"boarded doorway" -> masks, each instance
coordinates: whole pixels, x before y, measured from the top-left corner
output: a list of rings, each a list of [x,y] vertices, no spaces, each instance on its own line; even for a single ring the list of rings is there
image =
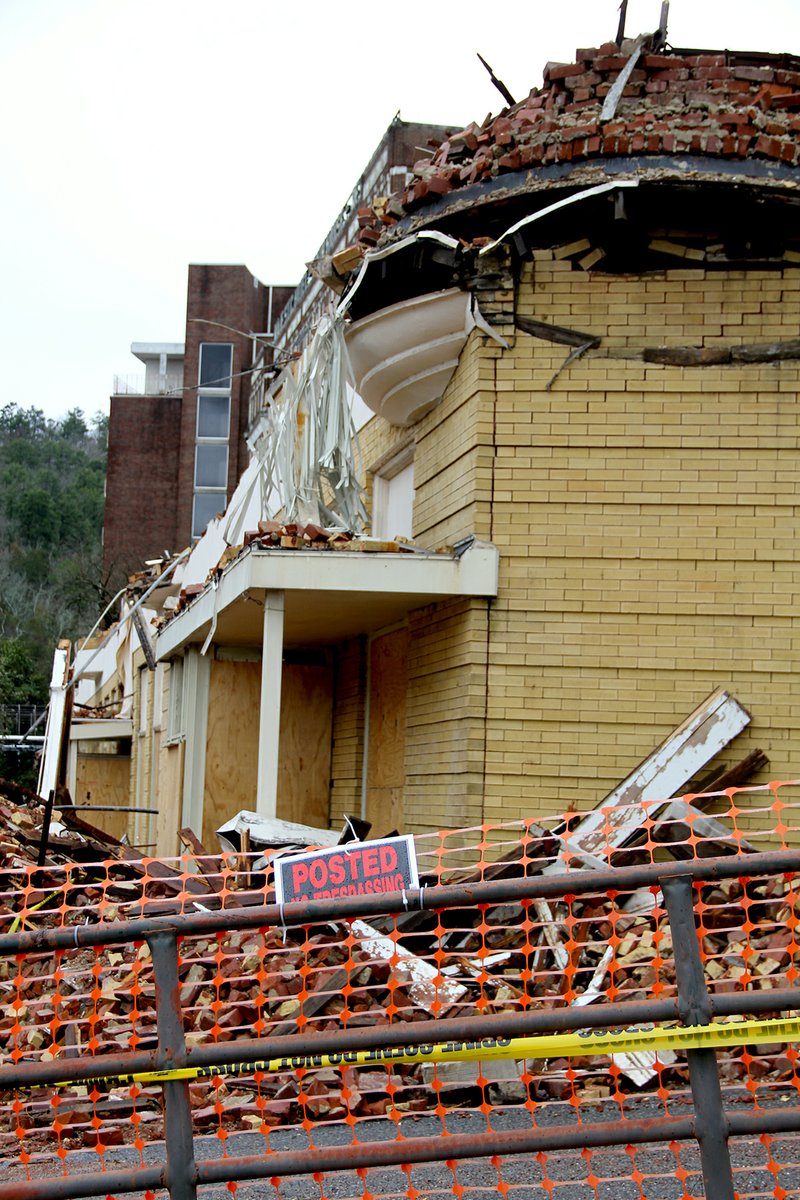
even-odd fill
[[[256,810],[261,662],[216,660],[211,665],[202,840],[209,850],[217,850],[215,830],[241,810]],[[332,668],[325,663],[285,662],[282,672],[280,750],[277,815],[281,818],[327,829],[329,822],[329,804],[332,709]]]
[[[372,822],[372,833],[379,836],[396,828],[403,829],[403,796],[405,781],[405,754],[408,629],[403,627],[375,638],[370,645],[370,702],[369,715],[366,818]]]

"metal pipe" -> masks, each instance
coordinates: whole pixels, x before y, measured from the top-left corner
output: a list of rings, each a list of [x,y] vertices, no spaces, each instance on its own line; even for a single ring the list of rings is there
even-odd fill
[[[383,1048],[437,1041],[467,1041],[484,1037],[512,1037],[668,1021],[678,1018],[677,998],[659,1000],[617,1002],[577,1009],[570,1007],[507,1012],[478,1017],[449,1018],[440,1020],[321,1031],[188,1047],[184,1064],[194,1068],[225,1065],[234,1053],[237,1062]],[[176,1061],[157,1052],[138,1052],[21,1063],[0,1067],[0,1090],[48,1086],[66,1080],[77,1083],[87,1078],[114,1077],[172,1068]],[[713,1018],[800,1009],[800,997],[794,989],[777,989],[769,991],[727,993],[710,997]]]
[[[82,811],[108,812],[153,814],[157,815],[159,811],[157,808],[147,808],[132,806],[102,805],[83,804],[64,806],[66,811],[78,813]]]
[[[354,1050],[379,1049],[451,1040],[466,1041],[484,1037],[523,1036],[529,1034],[631,1025],[636,1023],[668,1020],[677,1018],[677,1000],[623,1002],[582,1009],[570,1008],[506,1012],[480,1017],[466,1017],[322,1031],[308,1034],[294,1034],[189,1047],[181,1064],[192,1067],[218,1066],[233,1061],[242,1062]],[[155,1052],[141,1052],[130,1054],[99,1055],[80,1059],[65,1059],[22,1063],[0,1068],[0,1089],[21,1086],[44,1086],[68,1079],[79,1082],[83,1079],[169,1069],[177,1065],[175,1059]]]
[[[705,1196],[710,1200],[734,1200],[735,1192],[728,1143],[728,1126],[723,1106],[716,1052],[712,1049],[699,1049],[686,1052],[695,1111],[696,1135],[699,1143]],[[707,989],[696,929],[691,875],[683,874],[664,881],[662,888],[672,936],[680,1015],[685,1023],[691,1025],[708,1024],[712,1018],[712,1007]]]
[[[0,956],[54,949],[104,945],[142,939],[159,930],[169,929],[186,936],[263,927],[285,927],[318,924],[358,917],[401,913],[413,909],[471,908],[478,905],[609,892],[625,892],[656,885],[681,874],[703,882],[717,882],[724,879],[800,872],[800,850],[782,850],[627,867],[586,870],[459,885],[448,885],[383,894],[314,901],[178,915],[20,932],[0,936]]]
[[[41,1178],[26,1182],[0,1183],[0,1200],[81,1200],[85,1197],[107,1197],[119,1193],[151,1190],[154,1192],[164,1187],[164,1165],[158,1165],[132,1170],[107,1171],[51,1178]]]
[[[156,1010],[159,1053],[177,1067],[185,1064],[186,1048],[181,1006],[178,967],[177,938],[172,932],[158,932],[147,939],[152,957],[156,994]],[[192,1119],[188,1081],[170,1080],[163,1083],[164,1109],[164,1135],[166,1151],[165,1177],[171,1200],[197,1200]]]
[[[691,1117],[677,1118],[663,1117],[641,1120],[622,1120],[489,1133],[415,1137],[369,1144],[358,1143],[335,1147],[313,1146],[313,1150],[290,1151],[250,1157],[200,1161],[197,1165],[199,1183],[221,1183],[235,1180],[292,1176],[322,1172],[440,1161],[535,1153],[547,1150],[561,1150],[687,1140],[694,1135],[694,1123]]]

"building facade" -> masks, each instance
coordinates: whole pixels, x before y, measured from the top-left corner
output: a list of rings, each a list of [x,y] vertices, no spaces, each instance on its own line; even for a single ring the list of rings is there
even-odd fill
[[[388,494],[393,522],[408,514],[415,550],[363,543],[367,553],[320,552],[311,535],[252,529],[162,620],[154,644],[162,729],[176,710],[181,722],[149,760],[156,782],[136,802],[158,806],[162,853],[182,823],[209,834],[240,808],[336,823],[353,811],[373,821],[376,832],[466,826],[595,806],[713,694],[733,693],[750,716],[715,766],[723,772],[764,751],[754,782],[797,777],[800,752],[794,683],[800,660],[797,620],[800,348],[800,230],[796,184],[800,145],[800,64],[786,56],[687,51],[653,52],[601,47],[549,68],[543,87],[492,123],[455,133],[404,191],[397,222],[349,281],[343,325],[360,395],[375,414],[361,431],[361,479],[375,519]],[[317,671],[314,686],[289,680],[302,667]],[[303,725],[313,691],[321,720]],[[697,770],[674,786],[697,791]]]
[[[144,560],[177,551],[201,535],[211,517],[224,509],[248,460],[245,437],[247,427],[251,368],[262,344],[271,342],[273,323],[291,290],[262,284],[244,265],[190,265],[188,273],[185,339],[181,344],[132,344],[132,353],[145,364],[144,380],[117,376],[115,394],[111,397],[104,534],[104,569],[106,576],[119,581],[141,568]]]

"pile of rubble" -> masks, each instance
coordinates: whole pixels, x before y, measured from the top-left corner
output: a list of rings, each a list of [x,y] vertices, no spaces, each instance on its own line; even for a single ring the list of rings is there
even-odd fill
[[[390,917],[298,929],[246,931],[182,940],[180,978],[187,1043],[226,1042],[241,1038],[518,1010],[665,997],[676,992],[670,934],[660,896],[647,889],[611,898],[606,893],[559,902],[509,903],[441,912],[409,911]],[[197,1128],[266,1130],[275,1125],[480,1103],[524,1102],[530,1099],[601,1099],[664,1086],[679,1089],[686,1083],[686,1066],[665,1054],[616,1055],[612,1068],[604,1057],[517,1064],[376,1065],[199,1081],[190,1086]],[[121,919],[144,914],[269,902],[272,898],[271,851],[212,855],[198,847],[200,873],[191,875],[141,855],[89,827],[63,805],[49,830],[46,866],[35,870],[45,812],[36,797],[0,788],[0,920],[3,930]],[[45,953],[0,962],[0,1030],[8,1054],[52,1058],[152,1048],[156,1043],[155,995],[149,950],[141,944],[57,956]],[[716,992],[789,986],[793,976],[794,889],[782,879],[722,882],[702,888],[702,943],[710,987]],[[4,1107],[0,1116],[0,1148],[9,1152],[21,1136],[28,1154],[51,1149],[55,1119],[60,1143],[67,1149],[90,1144],[103,1143],[162,1135],[160,1089],[109,1085],[108,1091],[41,1088],[16,1111]],[[424,847],[421,855],[422,883],[510,878],[550,871],[563,861],[565,824],[551,831],[526,822],[515,849],[477,871],[461,868],[426,875]],[[723,1080],[777,1084],[792,1077],[790,1056],[753,1046],[720,1054]],[[635,859],[636,829],[625,836]]]
[[[257,529],[245,532],[243,544],[227,547],[205,582],[192,584],[181,589],[179,597],[169,608],[169,619],[205,590],[210,579],[218,578],[229,564],[237,559],[244,549],[251,546],[272,550],[341,551],[363,553],[434,553],[430,551],[423,551],[409,539],[400,537],[390,540],[356,535],[348,529],[327,529],[313,523],[282,522],[270,520],[259,520]],[[446,553],[451,551],[451,547],[446,546],[437,552]]]
[[[625,157],[694,155],[723,160],[759,159],[795,167],[800,157],[800,60],[784,55],[740,54],[728,51],[650,51],[636,40],[621,47],[614,43],[576,51],[575,63],[549,63],[545,70],[543,86],[497,115],[453,133],[427,158],[415,163],[412,180],[403,192],[359,210],[359,243],[368,248],[378,243],[382,233],[405,216],[461,188],[509,173],[555,165]]]

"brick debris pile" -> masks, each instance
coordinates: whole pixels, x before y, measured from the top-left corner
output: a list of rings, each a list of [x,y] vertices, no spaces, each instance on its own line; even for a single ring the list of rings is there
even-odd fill
[[[340,551],[360,553],[407,553],[420,552],[410,539],[399,538],[391,540],[358,536],[349,530],[337,528],[328,529],[313,523],[282,522],[270,520],[259,520],[257,529],[245,532],[243,544],[227,548],[204,582],[187,585],[181,591],[175,602],[165,614],[168,619],[185,608],[191,601],[204,592],[209,583],[220,576],[225,568],[251,546],[272,550],[308,550],[320,552]],[[437,553],[450,553],[452,548],[445,545]]]
[[[414,177],[403,192],[359,210],[359,243],[366,248],[376,245],[386,230],[402,218],[459,189],[503,175],[558,164],[601,162],[606,158],[691,155],[721,160],[758,160],[795,167],[800,157],[800,60],[786,56],[741,54],[726,51],[642,53],[624,84],[612,116],[604,120],[601,113],[606,98],[630,60],[629,42],[622,51],[614,42],[599,47],[577,50],[574,64],[551,63],[545,68],[543,86],[499,115],[452,133],[432,154],[414,165]]]
[[[566,902],[507,903],[445,912],[407,911],[395,917],[286,930],[255,930],[183,939],[179,980],[187,1041],[191,1044],[309,1031],[516,1010],[675,995],[671,937],[659,893],[644,889],[626,896],[591,895]],[[615,1098],[665,1087],[680,1091],[688,1081],[685,1064],[662,1053],[658,1065],[653,1055],[583,1058],[524,1064],[374,1065],[195,1082],[190,1087],[196,1128],[223,1131],[246,1128],[266,1133],[273,1126],[474,1104]],[[51,846],[46,867],[32,875],[43,810],[31,801],[22,805],[0,800],[0,922],[6,931],[17,921],[25,894],[24,928],[124,919],[148,913],[271,901],[270,864],[245,855],[203,856],[201,875],[189,875],[152,860],[71,867],[65,889],[62,851]],[[141,943],[55,956],[48,952],[0,961],[0,1032],[9,1059],[65,1057],[149,1048],[155,1044],[155,994],[149,950]],[[782,988],[797,980],[793,959],[798,896],[784,879],[721,882],[701,888],[702,944],[711,991]],[[59,1149],[154,1140],[163,1134],[159,1088],[111,1085],[107,1088],[42,1088],[0,1111],[0,1155],[47,1155]],[[441,875],[422,872],[423,883],[536,875],[561,853],[560,836],[531,824],[514,850],[476,872],[464,868]],[[727,1049],[720,1057],[723,1080],[733,1084],[780,1086],[794,1077],[794,1052],[751,1046]]]

